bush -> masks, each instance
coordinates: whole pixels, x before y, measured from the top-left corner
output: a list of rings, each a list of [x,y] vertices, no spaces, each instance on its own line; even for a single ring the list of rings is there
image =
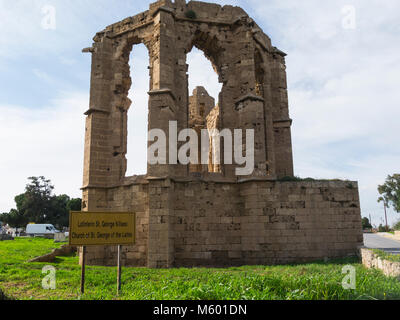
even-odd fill
[[[398,221],[394,224],[393,229],[396,231],[400,231],[400,220]]]
[[[0,301],[9,300],[9,297],[8,299],[4,293],[3,293],[1,289],[0,290]]]
[[[378,232],[387,232],[391,230],[387,230],[385,225],[384,227],[381,223],[378,228]]]
[[[185,14],[186,18],[191,19],[196,19],[196,17],[197,17],[195,12],[192,10],[188,10]]]
[[[371,250],[379,257],[384,260],[387,260],[393,262],[400,262],[400,256],[398,255],[388,253],[382,250],[376,249]]]
[[[310,177],[304,178],[303,178],[296,176],[284,176],[286,177],[279,178],[278,181],[283,182],[311,182],[315,181],[320,182],[340,182],[347,181],[349,180],[333,179],[315,179]],[[353,184],[349,182],[347,186],[346,187],[350,189],[352,189],[354,188]]]
[[[364,217],[363,219],[362,217],[362,224],[363,230],[370,229],[372,229],[372,226],[368,218]]]
[[[303,179],[299,177],[295,176],[285,176],[287,177],[280,178],[279,181],[284,182],[300,181],[303,181]]]

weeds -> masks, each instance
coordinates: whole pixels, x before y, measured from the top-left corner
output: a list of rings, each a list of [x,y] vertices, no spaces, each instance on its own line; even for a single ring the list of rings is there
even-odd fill
[[[292,300],[400,299],[400,283],[394,278],[386,277],[378,270],[364,268],[355,257],[333,261],[284,266],[249,266],[220,269],[195,268],[191,269],[182,268],[170,269],[123,268],[122,279],[122,292],[118,298],[124,300]],[[17,299],[66,300],[84,299],[93,300],[116,300],[116,284],[117,272],[116,268],[86,266],[86,293],[81,298],[79,293],[80,281],[80,269],[77,256],[60,257],[52,265],[56,268],[57,290],[44,290],[41,285],[43,277],[42,269],[47,263],[26,263],[29,259],[46,253],[59,246],[51,240],[37,239],[17,239],[13,242],[0,242],[0,287],[7,296]],[[356,290],[345,290],[342,286],[342,267],[349,264],[356,268]]]

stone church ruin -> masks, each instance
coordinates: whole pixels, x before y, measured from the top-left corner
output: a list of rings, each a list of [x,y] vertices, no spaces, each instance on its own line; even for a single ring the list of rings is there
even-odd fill
[[[292,120],[289,116],[285,58],[286,54],[272,45],[270,39],[241,8],[194,1],[187,3],[183,0],[161,0],[150,5],[149,10],[109,26],[95,35],[93,47],[83,50],[92,54],[90,106],[86,114],[86,128],[83,185],[83,210],[105,212],[135,212],[137,216],[137,243],[131,247],[123,247],[122,263],[127,266],[145,266],[153,268],[208,266],[226,266],[301,262],[354,255],[362,243],[361,219],[358,186],[357,182],[341,181],[295,181],[294,176],[291,131]],[[131,102],[127,95],[132,83],[129,56],[135,45],[144,43],[149,53],[149,79],[148,128],[169,132],[169,121],[177,121],[178,131],[189,127],[197,131],[208,128],[225,129],[251,129],[255,130],[254,171],[250,176],[235,176],[237,165],[211,162],[207,165],[157,164],[148,166],[147,175],[127,177],[127,116],[134,117],[135,101]],[[219,97],[210,97],[204,87],[198,87],[189,94],[186,56],[194,46],[202,51],[212,64],[222,86]],[[87,247],[86,264],[97,265],[116,265],[117,249],[112,247]]]

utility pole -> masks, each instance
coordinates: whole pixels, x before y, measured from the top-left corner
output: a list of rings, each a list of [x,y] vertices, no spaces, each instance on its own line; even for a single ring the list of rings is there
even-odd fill
[[[386,203],[384,200],[384,208],[385,216],[386,228],[386,232],[390,231],[389,230],[388,227],[387,216],[386,207]]]

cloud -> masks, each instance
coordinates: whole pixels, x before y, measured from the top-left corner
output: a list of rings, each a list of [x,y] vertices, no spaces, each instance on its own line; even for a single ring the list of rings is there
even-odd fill
[[[87,110],[88,100],[88,94],[79,92],[61,92],[51,105],[44,107],[40,110],[33,110],[25,107],[9,105],[0,105],[0,143],[2,150],[2,155],[0,159],[0,170],[3,182],[0,187],[0,206],[1,212],[7,211],[14,207],[13,199],[18,194],[23,193],[28,177],[43,175],[50,179],[55,186],[55,193],[60,194],[65,193],[71,196],[80,197],[81,193],[80,189],[82,180],[83,168],[83,146],[85,127],[83,113]]]
[[[217,73],[213,70],[211,62],[207,59],[202,51],[194,47],[191,52],[187,56],[187,63],[189,66],[188,72],[189,76],[189,95],[192,95],[193,90],[198,86],[203,86],[214,99],[218,103],[219,94],[222,88],[222,84],[218,82],[218,77]]]
[[[132,104],[128,113],[128,137],[127,156],[127,171],[126,175],[129,176],[141,174],[145,174],[147,171],[147,143],[148,121],[148,102],[149,80],[149,55],[146,47],[142,44],[140,45],[135,45],[130,55],[130,61],[132,85],[128,95],[132,102]]]
[[[76,64],[78,62],[74,59],[65,57],[60,57],[60,62],[63,64],[68,66],[72,66]]]
[[[377,201],[377,184],[383,183],[387,175],[399,171],[400,155],[400,143],[398,137],[400,67],[398,36],[400,32],[400,6],[397,0],[380,1],[376,0],[298,1],[293,0],[243,1],[218,0],[220,4],[241,5],[271,38],[274,45],[288,53],[287,59],[290,112],[293,119],[293,143],[296,174],[304,177],[329,178],[346,178],[359,181],[363,215],[373,214],[374,223],[380,223],[383,211]],[[0,93],[0,139],[4,157],[0,157],[1,173],[10,186],[1,187],[0,211],[10,208],[14,196],[23,190],[27,176],[44,174],[53,180],[59,193],[64,192],[78,196],[82,177],[84,112],[88,104],[89,59],[80,55],[80,49],[90,45],[92,36],[109,24],[148,9],[148,2],[96,0],[96,7],[91,0],[52,1],[57,13],[57,30],[45,30],[41,28],[42,8],[48,1],[36,0],[0,1],[0,27],[3,31],[0,41],[0,81],[3,89]],[[145,157],[147,124],[148,56],[145,50],[135,47],[133,54],[133,87],[129,95],[133,102],[129,115],[128,160],[128,174],[139,173],[146,169]],[[195,50],[188,56],[190,89],[202,84],[217,101],[220,88],[217,77],[210,64],[200,51]],[[355,7],[356,29],[343,29],[344,14],[342,10],[347,4]],[[38,81],[32,85],[32,79],[26,79],[27,69]],[[27,99],[17,99],[21,92],[31,92]],[[398,216],[389,210],[391,222]]]
[[[51,76],[49,75],[45,72],[38,69],[33,69],[33,72],[35,76],[39,79],[44,81],[48,83],[50,83],[52,80]]]
[[[287,58],[290,111],[293,120],[293,140],[296,174],[305,177],[311,176],[319,178],[346,178],[359,181],[362,211],[364,216],[373,215],[373,223],[380,224],[384,209],[376,201],[378,197],[377,185],[383,183],[387,175],[400,171],[400,143],[398,139],[398,120],[400,116],[398,83],[400,79],[400,69],[398,32],[399,6],[396,1],[371,1],[367,3],[362,1],[345,1],[323,2],[312,0],[308,1],[271,1],[262,3],[251,1],[257,7],[256,20],[265,21],[264,30],[272,36],[273,43],[289,54]],[[355,30],[343,28],[343,7],[349,4],[355,7],[356,26]],[[389,210],[389,221],[393,222],[400,217]]]

